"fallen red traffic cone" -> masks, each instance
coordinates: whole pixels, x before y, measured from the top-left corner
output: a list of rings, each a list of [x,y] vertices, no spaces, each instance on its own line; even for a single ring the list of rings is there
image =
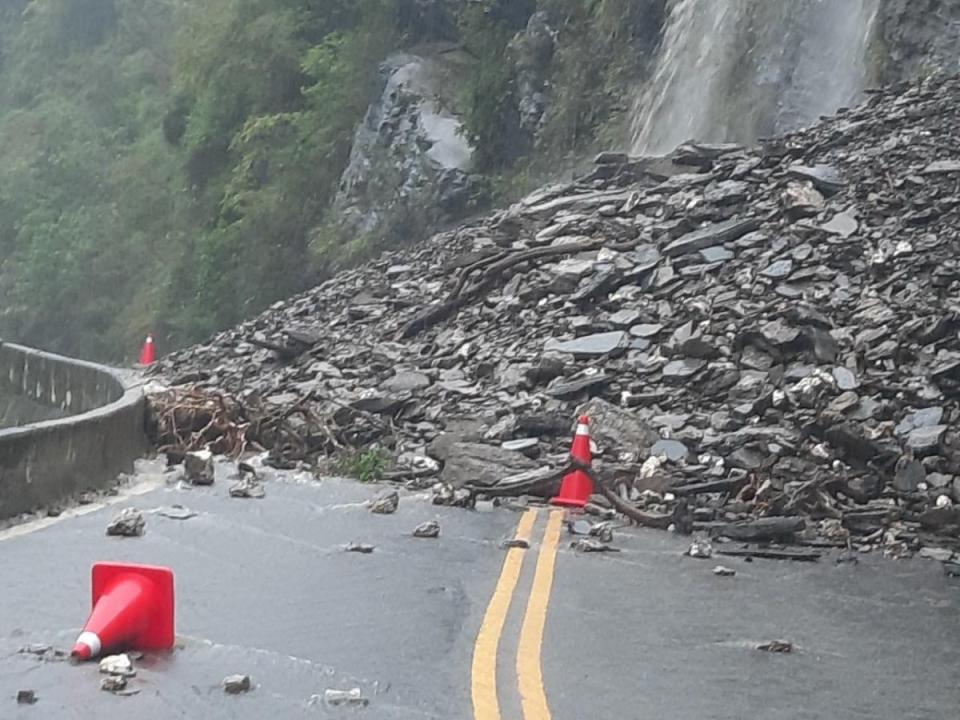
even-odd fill
[[[93,659],[102,653],[119,652],[127,649],[148,650],[170,650],[174,643],[174,591],[172,570],[160,567],[112,563],[96,563],[92,569],[92,595],[93,609],[70,655],[80,660]]]
[[[564,476],[559,495],[549,501],[554,505],[580,508],[584,507],[593,491],[593,484],[589,477],[582,470],[576,470]],[[589,420],[587,416],[581,416],[578,420],[575,436],[571,448],[571,458],[589,467],[592,459],[589,432]]]
[[[141,351],[139,365],[146,366],[152,365],[155,361],[155,349],[154,340],[152,334],[148,334]]]

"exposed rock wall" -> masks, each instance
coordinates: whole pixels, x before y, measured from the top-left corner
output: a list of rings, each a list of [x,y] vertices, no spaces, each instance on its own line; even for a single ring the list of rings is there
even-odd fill
[[[936,71],[960,72],[960,0],[883,0],[878,25],[877,45],[874,49],[874,56],[880,70],[880,81],[886,83],[904,81]]]
[[[381,65],[382,91],[378,99],[369,109],[362,125],[356,131],[349,163],[343,174],[335,205],[342,230],[351,235],[391,237],[400,243],[414,239],[440,224],[463,216],[482,189],[472,174],[473,152],[462,131],[461,121],[449,108],[454,101],[450,88],[451,78],[461,72],[463,60],[452,47],[434,48],[433,56],[402,53],[391,56]]]
[[[473,211],[486,200],[489,179],[479,176],[472,161],[478,150],[469,146],[463,112],[463,87],[490,62],[505,64],[510,79],[500,111],[509,154],[524,153],[540,175],[577,166],[577,157],[602,139],[637,153],[664,153],[686,140],[747,142],[792,131],[857,100],[868,87],[917,77],[937,69],[960,69],[960,0],[799,0],[795,2],[668,0],[615,0],[590,8],[560,0],[524,1],[403,0],[399,14],[409,49],[388,58],[382,65],[382,89],[359,129],[336,203],[340,227],[346,239],[367,238],[378,248],[414,241]],[[462,14],[466,8],[482,8],[488,23],[516,31],[500,58],[480,58],[461,52],[465,40]]]

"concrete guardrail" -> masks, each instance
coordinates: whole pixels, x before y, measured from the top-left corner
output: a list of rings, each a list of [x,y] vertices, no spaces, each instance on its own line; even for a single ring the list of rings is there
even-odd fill
[[[7,343],[0,343],[0,397],[21,398],[24,407],[42,407],[61,417],[8,428],[0,428],[0,520],[58,501],[79,492],[105,488],[121,472],[131,470],[135,460],[143,455],[148,446],[144,428],[145,400],[142,392],[118,371],[102,366]]]

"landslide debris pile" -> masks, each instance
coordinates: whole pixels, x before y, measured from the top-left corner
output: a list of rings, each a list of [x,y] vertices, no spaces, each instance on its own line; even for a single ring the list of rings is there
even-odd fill
[[[431,474],[428,455],[441,462],[441,478],[452,485],[490,485],[547,463],[537,455],[565,452],[575,414],[587,404],[610,484],[632,506],[667,515],[681,502],[691,510],[695,527],[714,529],[745,517],[782,516],[805,519],[786,535],[835,544],[881,542],[894,553],[932,544],[956,546],[960,521],[960,152],[960,80],[938,76],[913,86],[873,93],[864,104],[799,133],[766,142],[759,148],[689,143],[665,158],[631,158],[610,152],[599,156],[593,172],[575,182],[543,188],[506,210],[350,271],[198,346],[162,359],[157,368],[172,385],[225,395],[243,408],[245,425],[235,439],[271,447],[275,463],[308,460],[344,448],[387,443],[411,476]],[[214,441],[223,435],[200,419],[188,440]],[[157,431],[175,446],[190,434],[171,436],[167,425]]]

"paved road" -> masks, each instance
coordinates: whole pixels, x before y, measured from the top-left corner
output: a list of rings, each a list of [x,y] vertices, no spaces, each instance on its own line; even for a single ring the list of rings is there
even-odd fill
[[[229,500],[223,481],[208,489],[155,488],[149,475],[137,495],[38,527],[20,527],[0,533],[4,589],[0,596],[0,718],[79,718],[129,714],[145,720],[315,718],[358,714],[314,699],[328,689],[361,688],[372,704],[359,714],[378,719],[574,720],[654,717],[672,720],[744,718],[951,718],[960,706],[960,593],[932,562],[895,563],[867,557],[857,566],[738,563],[734,579],[712,576],[713,563],[680,557],[684,542],[665,533],[634,531],[619,534],[620,555],[597,556],[573,554],[556,513],[549,510],[472,512],[432,507],[425,497],[406,496],[393,516],[372,516],[362,505],[374,489],[349,481],[297,482],[291,477],[268,484],[266,500]],[[133,684],[141,694],[123,699],[99,691],[95,664],[44,663],[16,652],[23,645],[42,642],[69,649],[88,611],[89,565],[106,559],[169,565],[176,573],[179,648],[170,656],[144,658]],[[200,514],[184,522],[149,514],[144,538],[106,538],[102,531],[119,507],[155,508],[182,503]],[[250,673],[257,687],[244,697],[225,696],[218,683],[231,673]],[[414,540],[408,532],[421,521],[436,517],[444,528],[439,540]],[[792,640],[799,650],[789,656],[754,651],[755,643],[776,638]],[[501,550],[500,540],[517,534],[531,538],[530,550]],[[37,690],[38,704],[18,707],[12,698],[21,687]],[[378,546],[371,556],[344,552],[341,546],[354,540]]]

